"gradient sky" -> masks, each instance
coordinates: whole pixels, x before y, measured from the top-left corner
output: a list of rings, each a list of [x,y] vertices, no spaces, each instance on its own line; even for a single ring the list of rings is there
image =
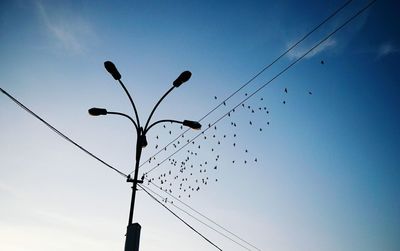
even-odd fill
[[[195,165],[214,160],[216,154],[221,156],[217,170],[208,170],[209,184],[190,197],[183,193],[182,200],[261,250],[286,251],[400,251],[400,155],[399,92],[400,26],[398,1],[381,0],[293,67],[246,102],[246,107],[268,107],[268,113],[241,108],[205,133],[207,137],[228,135],[227,140],[212,153],[208,150],[216,144],[210,139],[189,146],[173,157],[178,160],[184,159],[188,151],[197,151]],[[2,0],[0,4],[0,86],[64,133],[101,158],[126,173],[131,172],[134,162],[135,134],[129,121],[115,116],[89,117],[87,109],[95,106],[132,114],[129,103],[122,90],[103,67],[103,61],[110,60],[116,64],[137,105],[142,121],[159,98],[182,71],[191,70],[193,77],[169,96],[156,112],[155,119],[199,119],[273,60],[341,5],[344,1],[69,1]],[[0,96],[0,249],[8,251],[123,250],[130,200],[130,185],[120,176],[60,137],[4,96]],[[135,220],[142,225],[141,250],[216,250],[140,190],[136,199]],[[347,8],[202,122],[204,129],[271,78],[368,2],[354,0]],[[178,126],[156,127],[148,135],[149,146],[144,149],[143,161],[156,153],[155,145],[163,146],[181,132]],[[178,211],[176,212],[224,250],[246,250]],[[150,174],[148,178],[179,169],[167,162]],[[140,174],[152,168],[156,162],[143,165]],[[171,148],[156,157],[160,160],[175,150]],[[196,136],[196,132],[189,132],[184,139]],[[174,189],[179,185],[171,178]]]

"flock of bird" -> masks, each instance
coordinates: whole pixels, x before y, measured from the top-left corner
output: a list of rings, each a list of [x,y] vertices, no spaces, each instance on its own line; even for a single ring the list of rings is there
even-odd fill
[[[151,183],[160,189],[179,198],[192,198],[193,194],[200,191],[213,182],[218,182],[218,170],[221,168],[226,168],[226,162],[231,167],[240,167],[253,166],[259,162],[259,157],[253,155],[251,150],[241,143],[239,127],[247,126],[246,130],[251,129],[261,132],[270,125],[270,112],[268,108],[264,103],[264,98],[260,97],[257,105],[252,105],[244,103],[227,113],[224,123],[228,123],[229,130],[219,130],[220,124],[210,124],[204,125],[200,136],[192,141],[184,134],[167,147],[163,147],[160,135],[177,135],[182,133],[185,128],[174,125],[164,124],[161,132],[152,139],[154,143],[154,149],[166,152],[172,151],[176,151],[186,144],[189,144],[176,154],[172,156],[165,161],[165,166],[160,167],[157,175],[143,175],[149,186]],[[246,122],[238,121],[235,115],[239,110],[247,112],[249,117],[256,115],[262,116],[263,125],[256,123],[257,119]],[[222,153],[227,150],[237,152],[237,154],[229,154],[226,156]],[[150,164],[156,162],[156,158],[153,156],[146,162]],[[283,88],[284,97],[288,92],[288,88]],[[214,95],[214,100],[218,102],[218,97]],[[286,104],[285,97],[281,103]],[[312,95],[311,90],[307,94]],[[182,131],[176,132],[177,128]],[[155,164],[159,166],[160,162]],[[244,95],[249,96],[246,92]],[[168,202],[166,198],[164,202]]]

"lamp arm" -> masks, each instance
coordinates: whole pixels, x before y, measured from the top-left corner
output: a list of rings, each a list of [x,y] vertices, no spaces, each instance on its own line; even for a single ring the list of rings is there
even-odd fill
[[[137,129],[138,128],[140,127],[140,122],[138,113],[136,107],[130,94],[125,86],[121,80],[119,79],[118,81],[124,90],[127,95],[134,110],[134,111],[136,118],[136,122],[137,120],[136,124],[134,121],[134,123]],[[131,120],[133,119],[128,116]],[[124,116],[125,115],[119,114],[120,115]]]
[[[163,119],[165,120],[160,120],[153,123],[146,129],[144,130],[144,134],[145,134],[154,126],[160,123],[164,123],[168,122],[173,123],[184,124],[182,123],[184,122],[175,120]]]
[[[139,128],[137,124],[130,116],[123,113],[117,112],[111,112],[107,111],[107,114],[119,115],[127,118],[133,123],[137,131],[139,131]]]
[[[144,130],[146,133],[151,126],[148,128],[149,123],[155,111],[164,98],[176,87],[174,86],[172,86],[160,99],[156,104],[150,114],[146,123],[145,128],[144,126]]]

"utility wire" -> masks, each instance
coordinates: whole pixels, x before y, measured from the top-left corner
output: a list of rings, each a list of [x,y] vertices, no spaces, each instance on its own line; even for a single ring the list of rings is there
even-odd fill
[[[0,87],[0,91],[13,101],[15,103],[33,116],[39,120],[52,130],[57,134],[77,147],[81,150],[83,151],[90,156],[94,158],[100,162],[116,172],[122,176],[126,178],[129,176],[125,174],[119,170],[104,161],[80,145],[64,134],[57,129],[35,113],[12,96]]]
[[[198,214],[212,223],[225,231],[238,239],[243,242],[257,250],[261,251],[260,249],[240,237],[227,229],[208,217],[203,214],[178,198],[170,193],[169,193],[149,180],[150,179],[144,178],[151,184],[176,200]],[[174,206],[187,214],[198,221],[225,237],[241,246],[246,249],[249,250],[248,248],[238,243],[234,240],[217,230],[205,223],[198,219],[197,218],[186,211],[185,210],[178,207],[174,204],[171,204]],[[157,194],[150,189],[147,186],[147,190],[148,189],[154,193]],[[158,196],[162,198],[162,197],[163,196],[159,195]]]
[[[272,78],[260,87],[253,92],[239,103],[218,119],[214,123],[210,124],[208,128],[199,133],[193,138],[186,143],[174,152],[160,162],[155,166],[148,171],[143,174],[146,176],[174,155],[180,151],[197,138],[224,118],[242,104],[252,97],[261,90],[284,73],[293,66],[301,60],[319,46],[340,30],[349,23],[365,11],[374,4],[378,0],[372,0],[352,16],[349,18],[334,30],[326,36],[316,44],[294,61],[277,74]]]
[[[141,185],[140,184],[136,184],[140,187],[154,200],[157,202],[166,209],[177,218],[181,221],[187,226],[199,235],[204,239],[215,247],[219,250],[222,251],[222,249],[215,244],[206,237],[203,235],[189,224],[175,213],[165,205],[156,198]]]
[[[218,230],[208,224],[191,214],[185,210],[179,207],[172,203],[171,204],[172,206],[183,212],[187,215],[204,225],[214,231],[226,238],[240,246],[245,249],[249,251],[253,251],[252,250],[235,240]],[[143,186],[146,188],[151,192],[156,195],[163,201],[167,202],[167,199],[146,186],[142,185]],[[258,248],[257,250],[259,250]]]
[[[246,82],[235,91],[226,98],[210,111],[203,116],[203,117],[198,120],[200,122],[224,104],[235,95],[244,88],[252,82],[265,71],[273,65],[292,50],[298,45],[302,42],[323,25],[335,16],[354,0],[349,0],[346,2],[332,13],[326,18],[306,34],[294,44],[291,46],[284,52],[275,59],[269,64],[262,69]],[[191,129],[187,129],[180,134],[174,139],[166,145],[160,149],[160,150],[150,157],[139,166],[140,168],[144,165],[154,157],[161,153],[165,148],[169,146],[177,140],[183,135]]]

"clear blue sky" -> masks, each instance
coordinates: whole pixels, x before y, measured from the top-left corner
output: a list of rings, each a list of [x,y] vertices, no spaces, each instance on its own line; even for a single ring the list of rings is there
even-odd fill
[[[233,113],[173,157],[179,163],[191,156],[187,164],[195,166],[180,173],[180,168],[167,161],[148,175],[160,186],[159,176],[166,174],[163,188],[168,187],[183,201],[262,250],[287,251],[396,251],[400,249],[400,157],[399,92],[400,26],[398,1],[377,1],[371,8],[250,99]],[[137,105],[142,122],[159,98],[182,71],[191,70],[193,77],[169,96],[157,111],[155,119],[199,119],[341,5],[343,1],[208,1],[18,1],[0,2],[0,86],[44,118],[58,129],[109,163],[126,173],[133,169],[135,134],[129,121],[115,116],[89,117],[87,109],[95,106],[132,114],[127,97],[103,67],[103,61],[110,60],[116,64]],[[10,251],[123,250],[130,199],[130,186],[122,177],[61,138],[16,105],[4,95],[0,95],[0,249]],[[135,218],[142,226],[141,250],[216,250],[140,190],[136,201]],[[347,8],[202,122],[204,129],[257,89],[368,2],[354,0]],[[169,125],[156,127],[148,135],[149,146],[144,149],[144,161],[181,132],[179,126]],[[246,250],[232,242],[177,210],[179,214],[224,250]],[[176,150],[171,146],[151,163],[142,166],[140,175]],[[178,145],[195,136],[197,132],[189,132]],[[208,177],[207,185],[194,182]],[[182,186],[188,191],[179,190],[181,179],[186,179]],[[199,192],[187,192],[199,186]]]

